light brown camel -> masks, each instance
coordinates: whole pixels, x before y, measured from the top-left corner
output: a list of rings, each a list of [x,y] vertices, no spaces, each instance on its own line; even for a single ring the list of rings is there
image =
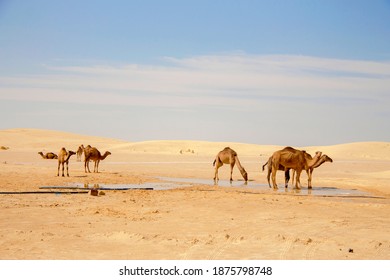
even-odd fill
[[[310,175],[312,176],[315,167],[316,168],[317,168],[323,164],[323,163],[328,162],[332,163],[333,161],[330,157],[324,154],[325,155],[322,155],[317,163],[309,169]],[[295,170],[293,170],[292,180],[292,184],[294,184]],[[308,186],[308,188],[312,188],[312,186]],[[309,177],[309,172],[308,175]]]
[[[70,157],[76,153],[72,151],[66,151],[66,150],[63,146],[60,151],[58,157],[58,169],[57,176],[59,176],[60,165],[62,165],[62,177],[64,177],[64,167],[66,163],[67,176],[69,177],[68,166]]]
[[[84,148],[83,144],[79,146],[77,152],[76,151],[77,157],[77,161],[81,161],[81,157],[84,150]]]
[[[85,165],[84,163],[85,169],[85,173],[87,173],[87,168],[89,173],[91,173],[91,172],[89,168],[89,161],[92,160],[94,161],[94,172],[98,173],[98,168],[100,161],[105,159],[108,155],[110,155],[112,154],[108,151],[106,151],[102,157],[101,153],[94,147],[90,147],[89,145],[84,149],[85,159]]]
[[[41,155],[43,159],[58,159],[58,156],[55,154],[51,152],[49,152],[45,154],[41,153],[43,152],[38,152],[39,155]]]
[[[272,180],[274,189],[277,189],[276,178],[276,173],[280,165],[284,166],[285,170],[288,168],[296,170],[297,174],[295,187],[298,189],[300,188],[300,176],[303,169],[307,171],[316,164],[319,160],[323,152],[316,152],[315,156],[311,159],[309,159],[305,156],[305,152],[288,147],[290,149],[285,149],[274,152],[272,156]],[[311,174],[309,171],[308,176],[308,186],[311,187]]]
[[[237,162],[237,166],[245,181],[246,182],[248,181],[248,177],[247,173],[244,168],[241,164],[239,160],[236,152],[229,147],[225,147],[224,149],[217,154],[216,158],[213,163],[213,166],[215,166],[215,173],[214,180],[217,181],[219,180],[218,175],[218,169],[225,164],[230,164],[231,171],[230,174],[230,181],[233,181],[232,177],[233,169],[234,166]]]
[[[270,179],[272,171],[272,155],[262,167],[263,172],[265,170],[265,166],[267,166],[268,170],[267,176],[267,180],[270,188],[271,188]],[[283,165],[279,164],[278,169],[278,170],[283,171],[285,171],[285,185],[286,189],[288,187],[288,183],[290,179],[290,168],[285,168]],[[285,151],[289,151],[294,152],[296,149],[293,148],[288,146],[283,149]],[[302,150],[302,151],[307,159],[312,159],[311,155],[309,154],[304,150]]]

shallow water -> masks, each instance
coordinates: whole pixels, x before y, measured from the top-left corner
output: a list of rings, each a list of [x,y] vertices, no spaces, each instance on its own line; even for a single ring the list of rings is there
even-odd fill
[[[210,185],[222,187],[239,187],[245,189],[253,189],[263,191],[275,192],[282,193],[288,193],[300,195],[330,196],[361,197],[368,197],[372,196],[369,193],[360,191],[356,189],[341,189],[333,187],[313,187],[311,190],[306,187],[302,187],[301,189],[296,189],[291,187],[287,188],[283,186],[275,190],[273,188],[269,188],[268,184],[261,184],[254,181],[250,181],[246,182],[240,180],[231,182],[228,180],[220,180],[216,183],[211,179],[184,178],[157,177],[161,180],[170,182],[190,184],[191,186],[196,185]]]
[[[133,190],[137,189],[146,190],[167,190],[182,187],[189,187],[199,185],[205,185],[219,187],[231,187],[256,190],[264,192],[277,193],[285,193],[297,195],[308,195],[332,197],[374,197],[370,194],[356,189],[341,189],[333,187],[314,187],[311,189],[304,187],[300,189],[295,189],[291,187],[287,188],[281,187],[275,190],[273,188],[269,188],[268,184],[262,184],[252,181],[245,182],[241,180],[236,181],[220,180],[216,183],[211,179],[187,178],[157,177],[154,179],[158,179],[164,182],[148,182],[140,184],[93,184],[73,183],[67,186],[48,186],[40,187],[40,189],[78,189],[89,190],[93,189],[106,190]]]

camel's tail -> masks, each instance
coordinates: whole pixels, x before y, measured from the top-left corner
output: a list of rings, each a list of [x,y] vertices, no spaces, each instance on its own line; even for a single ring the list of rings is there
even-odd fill
[[[265,167],[268,163],[267,161],[262,167],[262,171],[266,170],[265,169]]]
[[[213,163],[213,166],[215,166],[216,160],[216,158]]]

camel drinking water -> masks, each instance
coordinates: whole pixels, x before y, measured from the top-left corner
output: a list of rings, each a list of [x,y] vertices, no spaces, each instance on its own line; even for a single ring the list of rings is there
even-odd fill
[[[214,181],[218,181],[219,180],[218,175],[218,169],[225,164],[230,164],[231,169],[230,176],[230,181],[233,181],[232,177],[233,169],[234,166],[237,162],[237,166],[245,181],[246,182],[248,181],[248,177],[247,173],[244,168],[241,164],[239,160],[236,152],[229,147],[226,147],[226,148],[218,153],[213,163],[213,166],[215,166],[215,172]]]

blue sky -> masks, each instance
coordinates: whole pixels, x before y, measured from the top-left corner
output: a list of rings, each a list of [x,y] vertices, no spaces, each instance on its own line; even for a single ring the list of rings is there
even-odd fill
[[[333,144],[360,141],[390,141],[388,125],[390,114],[390,1],[109,1],[0,1],[0,129],[23,127],[50,129],[117,138],[133,141],[175,139],[246,142],[251,143],[304,146]]]

